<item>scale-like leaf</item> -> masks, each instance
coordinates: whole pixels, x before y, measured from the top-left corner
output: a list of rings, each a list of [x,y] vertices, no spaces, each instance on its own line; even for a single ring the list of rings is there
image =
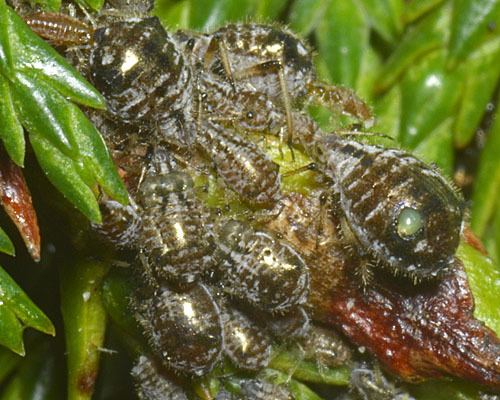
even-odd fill
[[[18,354],[24,355],[24,347],[22,343],[22,332],[25,327],[31,327],[45,333],[55,335],[55,329],[51,322],[43,313],[28,297],[9,275],[0,267],[0,316],[2,329],[0,331],[0,343],[5,345]]]
[[[269,367],[283,372],[287,374],[291,373],[293,377],[303,381],[313,383],[344,386],[348,384],[350,375],[350,367],[346,366],[340,366],[336,368],[320,368],[316,362],[300,361],[300,355],[286,352],[283,352],[273,356]]]
[[[292,4],[289,16],[290,27],[293,31],[305,36],[309,35],[314,30],[321,19],[328,4],[328,2],[321,0],[295,0]]]
[[[470,287],[474,295],[475,303],[474,316],[478,319],[482,321],[498,335],[500,335],[500,307],[498,307],[498,295],[500,292],[500,270],[497,266],[493,264],[492,260],[485,256],[475,249],[467,245],[463,244],[458,249],[457,256],[463,261],[467,274]]]
[[[5,16],[6,20],[2,22],[6,27],[7,38],[2,38],[4,42],[0,44],[4,46],[10,51],[12,67],[17,71],[33,71],[38,73],[37,78],[48,82],[64,96],[80,104],[91,107],[104,109],[106,106],[103,97],[87,82],[82,77],[77,70],[68,63],[65,59],[43,40],[34,33],[15,12],[6,6],[3,0],[0,4],[0,15]],[[5,72],[0,70],[1,74]]]
[[[48,178],[83,214],[93,222],[100,223],[101,219],[100,210],[93,191],[89,188],[88,184],[81,175],[81,166],[76,165],[75,161],[61,152],[46,139],[37,134],[31,134],[30,141],[38,161],[42,167]]]
[[[1,395],[0,400],[53,400],[62,398],[64,390],[58,379],[58,368],[56,364],[56,354],[48,342],[42,342],[30,350],[27,356],[22,362],[19,369],[10,381]]]
[[[462,59],[478,44],[478,40],[488,32],[488,25],[498,26],[500,23],[500,0],[455,0],[453,3],[453,8],[451,28],[451,33],[449,45],[449,63],[452,66]]]
[[[262,22],[268,22],[277,19],[286,7],[289,2],[286,0],[255,0],[255,5],[256,9],[254,14],[256,19]]]
[[[409,23],[419,18],[430,11],[438,6],[446,0],[412,0],[406,3],[404,14],[404,19],[405,23]]]
[[[368,46],[369,29],[366,23],[362,12],[354,0],[335,1],[334,0],[329,2],[324,14],[317,28],[316,33],[319,51],[326,63],[330,76],[331,81],[337,84],[342,84],[354,89],[357,88],[362,58]]]
[[[79,108],[70,105],[66,113],[67,124],[76,140],[80,155],[80,158],[97,182],[109,196],[122,203],[126,204],[128,200],[128,193],[114,165],[111,157],[101,136],[95,127],[89,121]]]
[[[402,108],[400,138],[402,144],[410,148],[414,148],[445,120],[454,113],[458,98],[459,88],[462,81],[459,72],[448,73],[445,66],[445,52],[441,50],[428,55],[425,59],[408,70],[402,82]]]
[[[15,249],[13,244],[7,234],[0,227],[0,252],[6,253],[6,254],[14,256],[15,254]]]
[[[500,148],[500,110],[497,110],[494,120],[494,124],[490,131],[480,159],[478,172],[474,184],[474,191],[472,199],[472,217],[471,224],[475,233],[481,237],[485,233],[488,223],[496,210],[498,213],[498,206],[499,202],[498,195],[500,191],[500,158],[498,152]]]
[[[54,89],[49,85],[40,79],[39,76],[31,71],[16,74],[17,80],[11,85],[14,103],[24,126],[31,134],[36,134],[48,139],[54,147],[65,154],[76,158],[78,155],[78,150],[76,141],[64,117],[70,104]]]
[[[17,354],[24,355],[25,353],[23,341],[23,328],[21,323],[16,316],[13,310],[1,304],[0,309],[0,325],[3,329],[0,329],[0,345],[4,346],[10,349]]]
[[[24,132],[15,110],[9,87],[8,81],[0,75],[0,97],[2,100],[0,103],[0,137],[7,152],[12,160],[19,166],[23,166],[24,162],[25,146]]]
[[[486,111],[487,105],[490,101],[499,80],[500,76],[500,37],[495,40],[489,41],[474,52],[463,66],[464,74],[463,90],[460,99],[460,106],[456,118],[454,129],[454,142],[457,147],[463,148],[471,141]]]
[[[423,139],[414,149],[414,153],[426,162],[436,164],[448,176],[452,176],[454,163],[454,153],[452,135],[452,126],[453,118],[449,117]]]
[[[445,45],[448,32],[448,28],[450,19],[447,7],[441,7],[420,23],[412,28],[405,34],[397,48],[393,51],[388,60],[380,72],[378,81],[376,88],[376,92],[384,92],[399,78],[402,73],[418,59],[427,53]]]
[[[403,30],[402,18],[403,6],[403,0],[361,0],[361,2],[366,11],[367,17],[374,29],[378,33],[389,43],[393,43]]]
[[[219,26],[223,23],[242,21],[252,16],[255,11],[254,3],[253,0],[240,0],[238,3],[231,0],[191,0],[190,15],[190,28],[209,31]]]

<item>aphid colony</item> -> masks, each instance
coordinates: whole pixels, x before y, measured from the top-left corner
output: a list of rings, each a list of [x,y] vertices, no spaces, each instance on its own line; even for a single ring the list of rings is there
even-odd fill
[[[269,364],[272,340],[296,340],[307,335],[310,323],[303,306],[308,302],[309,272],[299,249],[259,226],[259,219],[231,218],[206,207],[200,199],[203,189],[195,185],[193,178],[212,173],[263,218],[274,218],[270,210],[281,203],[281,178],[278,166],[247,134],[275,135],[312,157],[323,180],[326,212],[320,216],[339,221],[343,238],[357,257],[417,283],[429,279],[437,279],[451,266],[462,226],[463,208],[461,199],[440,174],[406,152],[362,144],[347,137],[324,133],[302,109],[312,101],[349,114],[368,125],[371,121],[370,109],[349,90],[317,82],[309,48],[291,32],[277,27],[254,24],[229,25],[207,34],[183,31],[167,33],[155,17],[106,22],[103,27],[95,30],[79,58],[79,66],[108,101],[108,113],[88,113],[104,134],[130,188],[132,206],[122,207],[103,198],[102,207],[109,220],[99,229],[119,246],[137,250],[136,270],[141,278],[141,289],[133,296],[132,306],[151,348],[151,355],[140,358],[134,370],[140,398],[186,399],[184,392],[159,372],[164,369],[186,376],[204,376],[226,356],[238,368],[256,372]],[[244,398],[263,399],[278,390],[260,381],[246,383]],[[61,30],[62,20],[55,19],[52,31],[45,22],[40,33],[48,37],[60,35],[59,44],[71,35]],[[35,30],[40,20],[49,21],[48,15],[26,18]],[[359,285],[369,284],[363,274]],[[290,398],[286,393],[271,398]]]

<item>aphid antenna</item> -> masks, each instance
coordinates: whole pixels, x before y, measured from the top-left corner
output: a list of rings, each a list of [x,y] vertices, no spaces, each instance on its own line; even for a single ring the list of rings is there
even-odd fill
[[[77,2],[76,4],[84,15],[92,27],[93,31],[94,30],[96,29],[98,25],[97,22],[87,10],[81,3]]]
[[[341,136],[352,137],[373,137],[387,139],[392,141],[396,141],[395,140],[392,136],[385,134],[377,132],[368,132],[353,130],[337,130],[332,134],[336,134]]]
[[[285,178],[306,172],[311,171],[318,171],[318,167],[317,163],[313,162],[311,162],[301,167],[285,172],[281,174],[282,178]]]

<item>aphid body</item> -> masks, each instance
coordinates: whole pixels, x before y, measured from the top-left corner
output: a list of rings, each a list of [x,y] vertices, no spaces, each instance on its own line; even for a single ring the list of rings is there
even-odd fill
[[[252,142],[246,141],[238,135],[229,135],[222,128],[212,124],[198,140],[209,155],[211,161],[217,172],[230,188],[239,193],[242,199],[252,204],[261,205],[273,204],[280,198],[280,183],[279,166],[271,160]]]
[[[271,339],[267,333],[247,316],[242,312],[235,308],[230,306],[226,306],[222,308],[222,318],[224,330],[224,352],[237,367],[245,370],[254,371],[258,371],[264,368],[269,364],[271,355]]]
[[[156,17],[116,22],[94,32],[94,44],[90,57],[90,77],[95,86],[106,98],[111,115],[121,122],[143,127],[150,135],[152,130],[157,132],[158,140],[164,139],[168,142],[187,144],[192,143],[192,130],[183,128],[184,124],[192,127],[186,119],[191,116],[190,110],[192,97],[191,72],[182,54]]]
[[[136,385],[136,392],[140,400],[189,400],[183,388],[178,385],[162,373],[162,371],[151,358],[141,355],[132,369],[131,373]]]
[[[61,13],[40,12],[36,12],[25,17],[25,21],[32,30],[40,36],[55,45],[65,44],[65,46],[72,45],[84,45],[90,42],[92,33],[92,29],[85,23],[77,19]]]
[[[449,269],[458,245],[463,221],[463,201],[442,175],[415,157],[401,150],[387,149],[360,143],[334,135],[329,135],[319,139],[315,149],[317,156],[323,163],[325,174],[333,180],[333,189],[339,198],[339,210],[343,215],[349,231],[344,233],[354,238],[355,246],[363,254],[370,255],[380,264],[396,274],[406,276],[416,281],[441,275]]]
[[[301,256],[289,245],[276,239],[267,232],[253,230],[248,224],[233,220],[228,222],[223,226],[219,235],[219,265],[225,286],[225,290],[232,296],[242,300],[259,309],[272,313],[282,314],[306,301],[309,289],[309,275],[307,267]]]
[[[212,265],[214,247],[212,238],[210,218],[207,211],[196,197],[192,178],[185,172],[175,171],[169,173],[146,177],[142,183],[138,193],[138,203],[141,209],[142,227],[139,240],[142,257],[158,280],[174,282],[182,285],[192,283]]]
[[[137,299],[134,305],[137,314],[136,318],[141,325],[152,349],[161,360],[166,368],[178,373],[191,376],[202,376],[208,373],[215,365],[219,361],[223,343],[223,337],[222,324],[219,307],[206,287],[199,283],[184,292],[177,292],[166,286],[162,286],[156,290],[154,294],[143,300]]]

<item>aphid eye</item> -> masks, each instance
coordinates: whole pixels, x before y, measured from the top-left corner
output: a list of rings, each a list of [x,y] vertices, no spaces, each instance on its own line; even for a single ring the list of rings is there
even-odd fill
[[[248,111],[246,115],[247,118],[249,119],[253,119],[255,115],[253,111]]]
[[[420,212],[414,208],[410,207],[403,207],[400,211],[397,217],[396,226],[397,233],[400,238],[404,239],[408,239],[416,235],[423,227],[424,223],[423,218]]]

